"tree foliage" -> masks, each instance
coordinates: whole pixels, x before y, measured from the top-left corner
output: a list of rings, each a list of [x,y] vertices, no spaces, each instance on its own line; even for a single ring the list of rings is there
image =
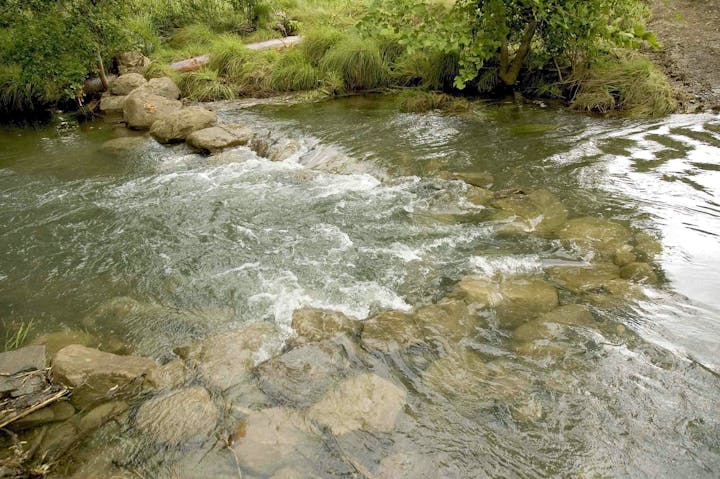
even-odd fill
[[[375,0],[363,22],[365,30],[395,36],[412,52],[418,50],[434,50],[459,56],[460,70],[455,80],[455,87],[462,88],[477,78],[484,67],[491,65],[499,69],[499,76],[506,85],[515,85],[523,68],[543,68],[550,64],[572,67],[591,58],[597,51],[612,45],[635,46],[643,42],[654,42],[653,38],[643,27],[641,23],[644,6],[641,0],[457,0],[451,4],[419,0]]]

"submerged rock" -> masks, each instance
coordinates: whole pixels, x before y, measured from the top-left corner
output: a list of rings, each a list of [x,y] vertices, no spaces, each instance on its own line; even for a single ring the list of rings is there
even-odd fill
[[[198,370],[209,385],[220,390],[225,390],[246,381],[250,376],[252,370],[256,364],[278,353],[281,346],[277,330],[271,323],[265,322],[252,324],[239,331],[226,333],[205,339],[197,350],[190,353],[189,357],[196,361]]]
[[[657,276],[652,266],[646,263],[634,262],[624,266],[620,271],[620,277],[636,282],[651,284],[656,284],[658,280]]]
[[[279,141],[271,146],[269,148],[266,156],[272,161],[284,161],[301,151],[302,145],[298,140],[292,139],[285,139]]]
[[[422,344],[425,340],[425,334],[422,326],[415,317],[400,311],[393,310],[380,313],[364,322],[361,337],[362,341],[368,348],[387,353],[400,349],[404,349],[415,345]]]
[[[207,390],[201,387],[194,387],[159,396],[143,403],[138,410],[136,418],[136,427],[157,442],[176,444],[193,440],[205,440],[210,438],[217,424],[219,413]]]
[[[637,261],[636,255],[634,254],[632,245],[625,244],[616,250],[613,260],[614,264],[615,264],[621,267]]]
[[[482,172],[470,172],[456,173],[452,176],[454,180],[455,179],[461,180],[468,184],[477,187],[484,188],[488,188],[493,185],[494,180],[493,176],[490,172],[484,171]]]
[[[110,85],[110,92],[114,95],[121,96],[130,94],[134,90],[146,84],[147,82],[143,75],[136,73],[127,73],[116,78]]]
[[[630,230],[621,224],[600,218],[586,217],[569,220],[564,228],[558,232],[558,237],[576,246],[585,254],[595,253],[602,258],[611,259],[616,251],[631,240],[631,235]]]
[[[296,333],[300,342],[316,342],[331,339],[342,334],[356,334],[360,331],[362,324],[358,320],[351,318],[340,312],[307,307],[303,307],[294,311],[292,319],[292,326]]]
[[[152,369],[147,375],[147,380],[150,385],[159,390],[168,389],[173,389],[180,386],[186,382],[188,376],[188,372],[183,360],[175,360],[157,368]]]
[[[91,410],[82,416],[77,422],[77,429],[79,434],[86,435],[99,428],[109,420],[121,414],[129,409],[129,404],[124,401],[110,401],[112,402],[105,403]]]
[[[654,260],[656,256],[662,253],[662,245],[657,239],[644,232],[635,233],[635,246],[634,250],[638,258],[643,261],[650,262]]]
[[[257,370],[258,379],[261,389],[270,396],[294,407],[306,407],[316,402],[326,391],[330,387],[339,380],[350,367],[349,361],[338,345],[328,342],[307,344],[268,361],[259,366]]]
[[[103,152],[115,156],[122,156],[131,154],[140,150],[148,144],[148,138],[143,136],[129,136],[127,137],[122,137],[109,140],[103,143],[99,149]]]
[[[620,270],[617,265],[610,263],[598,263],[586,266],[557,266],[551,267],[546,270],[551,280],[558,284],[559,286],[576,294],[580,294],[592,292],[600,292],[607,288],[609,284],[620,277]]]
[[[478,316],[472,313],[464,301],[446,298],[437,303],[429,305],[418,309],[414,314],[417,321],[423,328],[425,332],[425,336],[433,337],[437,339],[457,341],[463,338],[468,337],[473,335],[480,323]]]
[[[139,89],[129,94],[123,106],[123,113],[124,119],[128,126],[133,129],[148,129],[160,118],[171,113],[178,111],[182,108],[182,103],[177,100],[173,100],[148,92],[143,89]]]
[[[395,384],[374,374],[362,374],[345,379],[337,388],[329,392],[316,404],[307,410],[308,417],[329,427],[333,434],[340,435],[357,430],[388,433],[393,431],[397,420],[406,402],[406,391]]]
[[[201,107],[192,106],[176,111],[170,112],[159,117],[152,125],[150,129],[150,133],[159,143],[171,143],[184,141],[186,137],[195,131],[204,129],[213,126],[217,121],[217,114]]]
[[[288,465],[305,464],[313,464],[323,446],[318,439],[311,434],[307,425],[298,412],[288,408],[278,407],[249,413],[247,417],[239,426],[233,437],[232,449],[241,468],[248,470],[257,474],[268,476]]]
[[[506,280],[498,282],[484,279],[466,278],[458,283],[457,288],[460,294],[480,308],[488,308],[495,309],[500,320],[506,327],[514,327],[523,322],[531,319],[539,314],[553,310],[559,303],[558,294],[556,288],[546,281],[538,278],[521,278]]]
[[[186,140],[188,144],[192,147],[205,152],[213,153],[231,147],[247,145],[252,138],[253,133],[250,129],[241,127],[225,126],[220,125],[195,131],[188,136]]]
[[[147,358],[128,356],[121,356],[78,345],[73,345],[64,348],[58,352],[53,360],[53,366],[52,373],[55,380],[73,388],[71,402],[81,410],[96,402],[109,399],[113,397],[131,394],[140,388],[144,380],[143,376],[158,366],[153,360]]]
[[[71,345],[79,345],[89,347],[97,347],[99,344],[99,339],[93,335],[85,331],[79,330],[72,330],[65,330],[44,334],[34,339],[31,343],[45,346],[47,355],[50,358],[62,349]]]
[[[68,420],[75,415],[75,408],[67,401],[61,400],[32,413],[12,423],[11,428],[17,430],[27,429],[41,426],[46,424]]]
[[[499,229],[499,234],[512,235],[526,233],[535,233],[544,237],[552,236],[566,224],[568,214],[567,210],[561,202],[547,190],[537,190],[527,194],[512,194],[506,197],[497,199],[491,204],[502,211],[496,218],[503,220],[512,220],[504,225]]]
[[[494,195],[491,191],[484,188],[474,186],[470,186],[466,192],[466,196],[467,200],[473,204],[480,206],[485,206],[489,205],[494,197]]]

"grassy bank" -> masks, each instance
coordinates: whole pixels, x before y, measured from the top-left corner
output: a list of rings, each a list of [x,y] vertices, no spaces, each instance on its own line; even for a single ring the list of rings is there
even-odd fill
[[[457,109],[459,103],[447,95],[472,97],[502,95],[515,91],[531,98],[565,99],[573,109],[603,114],[626,114],[636,117],[659,116],[674,111],[675,103],[666,79],[645,59],[616,46],[595,49],[582,62],[557,64],[559,59],[530,54],[524,63],[517,83],[510,87],[501,80],[503,71],[499,62],[489,58],[472,79],[459,87],[456,80],[463,70],[462,52],[429,42],[419,43],[398,31],[378,25],[370,13],[380,2],[332,0],[278,0],[264,1],[194,0],[190,2],[137,0],[122,23],[131,42],[118,43],[116,50],[132,46],[154,60],[146,76],[170,76],[177,82],[185,98],[198,101],[222,100],[248,96],[263,97],[287,92],[312,91],[314,96],[336,96],[358,92],[391,89],[412,90],[401,95],[401,110],[412,111],[439,108]],[[81,71],[69,85],[62,85],[63,75],[50,75],[41,81],[29,81],[21,65],[9,61],[0,70],[0,112],[25,112],[74,99],[82,105],[78,79],[94,74],[97,64],[93,61],[73,67]],[[288,34],[300,34],[305,38],[301,44],[285,51],[250,51],[244,44],[280,37]],[[170,63],[206,53],[211,55],[210,65],[198,71],[180,74],[169,69]],[[14,46],[6,31],[0,41],[0,56],[11,58],[8,49]],[[441,14],[449,11],[448,2],[428,2]],[[108,50],[106,62],[111,71],[113,51]]]

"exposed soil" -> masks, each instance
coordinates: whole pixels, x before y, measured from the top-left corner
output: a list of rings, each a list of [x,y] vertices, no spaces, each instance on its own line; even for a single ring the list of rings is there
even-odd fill
[[[651,0],[652,16],[649,29],[655,32],[663,47],[659,50],[648,53],[657,65],[663,68],[677,91],[682,110],[687,111],[720,110],[720,0]]]

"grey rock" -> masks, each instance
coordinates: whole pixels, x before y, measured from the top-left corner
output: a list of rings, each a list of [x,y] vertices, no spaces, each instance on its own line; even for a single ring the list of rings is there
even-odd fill
[[[128,136],[126,137],[114,138],[103,143],[100,148],[101,151],[113,156],[119,157],[138,152],[144,147],[148,145],[148,138],[143,136]]]
[[[171,112],[161,116],[152,125],[150,129],[150,133],[159,143],[171,143],[184,141],[186,137],[195,131],[204,129],[214,125],[217,121],[217,114],[201,107],[194,106]]]
[[[182,103],[177,100],[172,100],[162,96],[156,95],[141,88],[129,94],[123,106],[123,114],[124,120],[131,129],[149,129],[153,123],[163,116],[182,109]]]
[[[139,91],[163,97],[172,100],[178,100],[181,95],[181,91],[174,81],[168,77],[160,77],[151,79],[144,85],[139,88]]]
[[[117,114],[122,115],[123,111],[123,106],[125,101],[127,97],[126,95],[118,96],[110,94],[106,92],[102,95],[100,103],[100,110],[107,114]]]
[[[356,334],[361,330],[362,323],[354,318],[351,318],[340,312],[307,307],[294,310],[292,320],[292,326],[299,338],[304,341],[313,342],[322,341],[326,339],[331,339],[342,334]]]
[[[188,136],[186,140],[189,146],[205,152],[213,153],[223,149],[238,146],[247,145],[252,138],[253,134],[250,129],[241,127],[223,126],[216,126],[195,131]]]
[[[117,59],[119,74],[124,75],[130,73],[135,73],[144,75],[151,62],[151,60],[139,52],[124,52],[119,55]]]
[[[81,435],[85,435],[97,429],[111,419],[128,410],[130,405],[123,401],[111,401],[94,408],[82,416],[77,423],[77,427],[78,431]]]
[[[32,413],[12,423],[11,428],[18,430],[32,428],[55,422],[65,421],[75,415],[75,409],[68,401],[58,401],[50,405]]]
[[[128,95],[134,90],[146,84],[147,82],[143,75],[136,73],[127,73],[116,78],[110,85],[110,93],[114,95],[121,96]]]
[[[219,413],[207,390],[201,387],[188,388],[159,396],[143,403],[138,410],[136,418],[136,425],[138,429],[149,436],[157,442],[175,444],[195,440],[205,440],[210,438],[217,424]]]

